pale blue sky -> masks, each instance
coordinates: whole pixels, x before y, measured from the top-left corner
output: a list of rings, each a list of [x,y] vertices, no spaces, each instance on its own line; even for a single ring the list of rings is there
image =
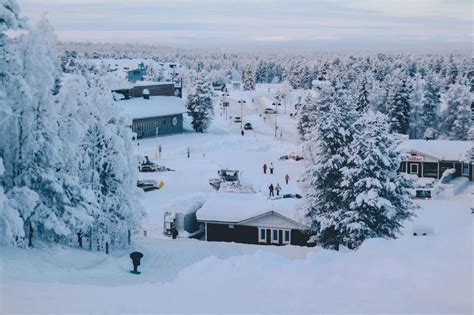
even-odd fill
[[[19,0],[23,15],[35,20],[45,12],[61,40],[120,42],[135,42],[185,47],[243,47],[350,48],[403,48],[408,47],[469,48],[473,39],[472,24],[472,3],[468,0],[280,0],[91,0]]]

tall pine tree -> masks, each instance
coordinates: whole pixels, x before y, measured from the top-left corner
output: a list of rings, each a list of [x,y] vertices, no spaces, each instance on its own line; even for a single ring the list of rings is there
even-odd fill
[[[202,133],[207,130],[214,116],[214,112],[212,96],[212,90],[210,84],[203,75],[199,75],[196,79],[192,88],[190,92],[187,97],[186,106],[192,118],[192,126],[195,131]]]

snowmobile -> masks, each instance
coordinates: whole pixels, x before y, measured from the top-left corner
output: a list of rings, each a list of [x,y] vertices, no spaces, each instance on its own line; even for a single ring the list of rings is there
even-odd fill
[[[217,191],[225,192],[248,193],[255,193],[255,189],[250,185],[240,183],[239,174],[238,170],[223,169],[218,171],[219,178],[211,179],[209,180],[209,184]]]

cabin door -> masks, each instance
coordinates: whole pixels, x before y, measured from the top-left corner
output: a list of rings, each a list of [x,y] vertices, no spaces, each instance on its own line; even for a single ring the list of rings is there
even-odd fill
[[[419,175],[419,164],[417,163],[413,163],[411,164],[410,165],[410,174],[414,174]]]
[[[266,229],[266,244],[269,244],[267,245],[271,244],[271,229]]]

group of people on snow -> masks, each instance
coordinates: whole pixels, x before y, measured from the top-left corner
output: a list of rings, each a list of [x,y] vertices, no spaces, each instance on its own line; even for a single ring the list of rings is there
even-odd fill
[[[278,196],[279,196],[282,189],[278,182],[276,185],[271,184],[268,186],[269,192],[269,197],[275,196],[275,192],[277,197]],[[266,163],[263,164],[263,173],[266,174],[267,174],[267,168],[270,172],[270,174],[273,174],[274,172],[274,166],[272,161],[268,167]],[[284,178],[286,184],[288,185],[290,178],[288,174],[286,174]]]

